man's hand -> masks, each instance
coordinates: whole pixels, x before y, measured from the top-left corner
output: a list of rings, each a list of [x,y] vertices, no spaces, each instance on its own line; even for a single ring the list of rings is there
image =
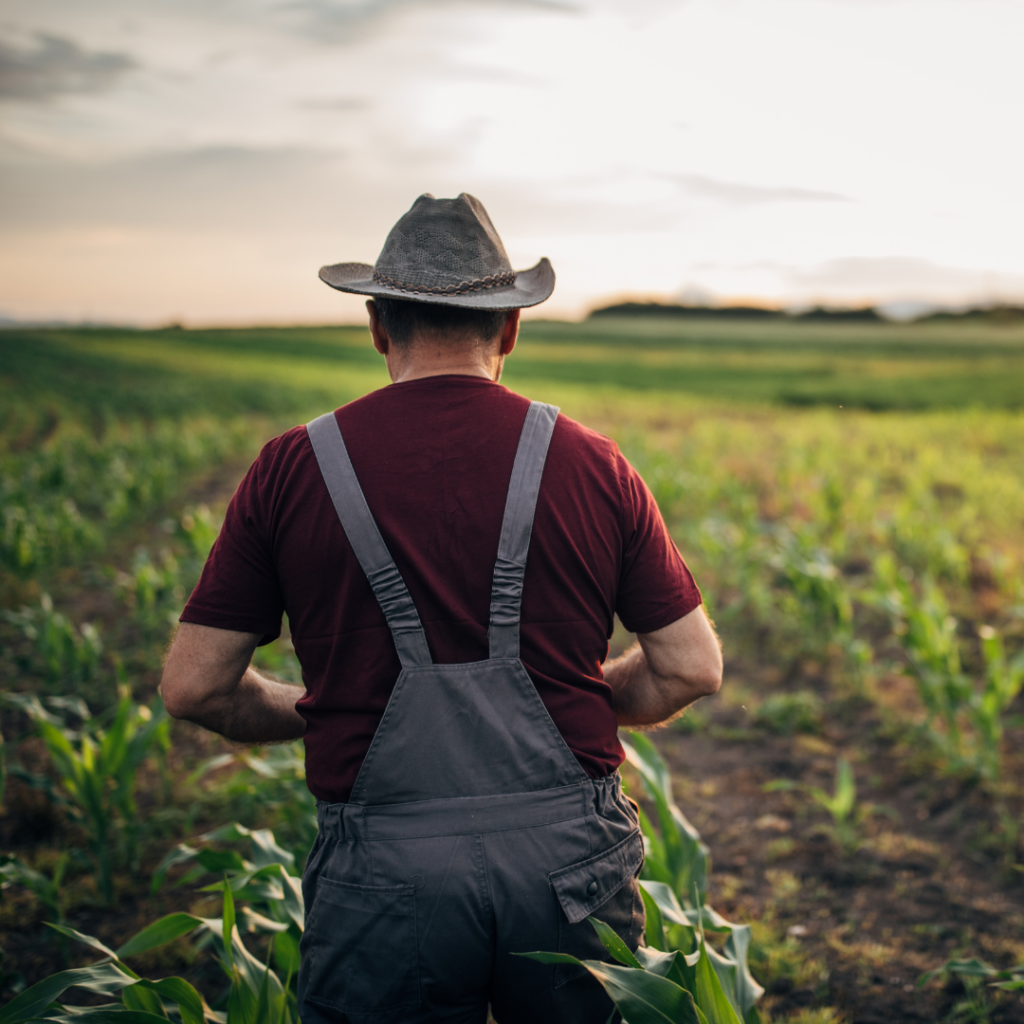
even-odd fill
[[[688,705],[703,696],[714,694],[721,686],[723,666],[720,643],[701,605],[683,617],[664,628],[651,633],[638,635],[638,644],[620,658],[604,666],[605,679],[613,690],[612,703],[620,726],[644,726],[668,721]]]
[[[295,703],[302,694],[302,689],[261,675],[249,663],[261,635],[219,629],[190,623],[181,623],[168,654],[160,689],[168,713],[175,718],[186,719],[237,742],[248,743],[282,742],[303,737],[306,721],[295,711]]]

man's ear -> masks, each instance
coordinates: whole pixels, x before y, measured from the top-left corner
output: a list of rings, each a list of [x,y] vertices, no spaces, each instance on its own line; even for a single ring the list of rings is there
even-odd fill
[[[508,356],[513,350],[517,341],[520,319],[520,309],[513,309],[508,312],[508,317],[501,334],[500,356]]]
[[[369,328],[374,347],[381,355],[387,355],[390,347],[390,340],[381,323],[376,305],[373,299],[367,299],[366,306],[369,316]]]

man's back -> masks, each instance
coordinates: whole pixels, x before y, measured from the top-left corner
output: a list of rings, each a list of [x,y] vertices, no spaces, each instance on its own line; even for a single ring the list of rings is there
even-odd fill
[[[309,787],[322,800],[345,801],[401,669],[384,616],[337,520],[304,428],[296,428],[267,445],[231,504],[223,536],[182,618],[206,625],[276,636],[285,609],[308,691],[297,707],[308,722],[305,736]],[[677,620],[697,606],[700,596],[681,558],[667,539],[652,497],[612,442],[562,415],[555,428],[542,481],[524,585],[522,616],[522,659],[546,707],[582,768],[595,779],[613,772],[621,760],[609,690],[600,673],[616,610],[634,631],[651,632]],[[418,609],[434,660],[442,664],[486,659],[490,591],[504,505],[528,400],[482,378],[440,375],[391,386],[341,408],[336,415],[369,507]]]
[[[622,794],[616,726],[662,722],[721,683],[721,654],[698,593],[647,489],[610,441],[495,384],[518,335],[519,310],[546,300],[555,284],[549,261],[515,272],[482,204],[469,195],[439,200],[425,193],[393,228],[375,265],[346,262],[321,268],[321,279],[340,291],[368,295],[370,336],[394,384],[269,442],[238,490],[166,661],[162,689],[169,712],[246,743],[305,738],[308,786],[318,798],[318,835],[302,878],[307,911],[296,994],[305,1024],[373,1019],[376,1024],[484,1024],[490,1008],[501,1024],[596,1024],[609,1018],[612,1002],[583,967],[540,965],[512,953],[556,949],[585,960],[608,955],[587,917],[597,912],[631,950],[641,942],[645,914],[636,877],[644,858],[636,807]],[[251,667],[254,647],[278,634],[285,609],[304,674],[305,695]],[[638,635],[638,646],[602,672],[615,611]]]

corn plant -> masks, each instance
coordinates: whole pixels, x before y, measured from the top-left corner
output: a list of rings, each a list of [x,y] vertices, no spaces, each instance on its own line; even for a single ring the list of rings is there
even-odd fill
[[[213,792],[215,799],[231,808],[233,813],[244,819],[272,816],[280,839],[298,857],[304,857],[317,836],[315,802],[306,786],[304,754],[301,742],[276,745],[259,751],[249,750],[219,755],[201,764],[187,781],[193,782],[212,772],[234,765],[238,769],[227,778],[219,780]]]
[[[73,683],[90,681],[96,676],[103,647],[97,628],[89,622],[76,627],[63,613],[55,611],[50,594],[43,593],[37,608],[24,607],[18,612],[4,611],[2,616],[10,623],[18,628],[30,643],[48,681],[60,680]]]
[[[103,957],[88,967],[60,972],[29,987],[0,1010],[0,1024],[17,1024],[46,1021],[63,1024],[73,1021],[100,1024],[165,1024],[169,1017],[189,1024],[297,1024],[295,1000],[289,986],[296,963],[288,962],[285,982],[250,952],[239,931],[232,886],[224,885],[221,918],[204,918],[182,912],[168,915],[151,924],[114,951],[97,939],[62,925],[52,925],[58,932],[100,953]],[[215,956],[230,984],[225,1012],[214,1012],[193,985],[178,976],[154,981],[140,977],[123,960],[165,945],[189,933],[198,933],[215,949]],[[72,986],[103,996],[117,996],[115,1001],[88,1008],[64,1006],[57,1001]]]
[[[845,649],[852,641],[853,609],[850,595],[830,552],[816,542],[816,538],[806,529],[797,531],[781,528],[776,531],[776,550],[770,555],[768,563],[777,573],[778,584],[792,595],[796,617],[819,642],[835,642]]]
[[[159,696],[148,706],[136,704],[122,684],[119,703],[114,707],[109,725],[104,726],[92,716],[84,701],[72,698],[46,698],[45,703],[34,695],[6,694],[7,701],[19,708],[30,718],[47,749],[56,775],[56,783],[48,776],[36,775],[15,764],[10,767],[11,773],[44,792],[84,829],[95,868],[98,889],[108,906],[114,904],[114,869],[118,860],[119,840],[123,840],[128,861],[133,862],[137,852],[138,818],[135,803],[136,774],[140,765],[155,750],[165,752],[169,744],[169,721]],[[68,715],[80,719],[80,726],[72,729],[67,722]]]
[[[44,905],[54,923],[62,923],[64,919],[64,909],[62,895],[62,883],[69,861],[68,852],[63,852],[58,858],[50,876],[34,869],[16,857],[9,855],[0,855],[0,876],[4,879],[0,888],[5,888],[10,885],[19,885],[29,890]]]
[[[743,1002],[737,991],[735,962],[716,953],[706,940],[703,921],[707,910],[698,903],[692,924],[677,903],[669,912],[678,917],[677,927],[686,928],[691,934],[692,954],[679,949],[649,944],[632,951],[609,925],[592,916],[588,918],[606,949],[618,965],[589,959],[582,961],[568,954],[539,952],[516,954],[545,963],[564,963],[582,966],[602,985],[626,1024],[752,1024],[760,1019],[752,1001],[744,1014],[737,1004]],[[694,888],[694,899],[699,901],[699,892]]]
[[[299,965],[299,941],[306,921],[300,879],[291,874],[295,859],[278,845],[271,831],[251,831],[235,823],[212,832],[203,839],[224,843],[251,842],[251,862],[235,854],[179,847],[166,858],[162,869],[194,859],[201,871],[219,874],[221,879],[200,891],[221,893],[222,915],[216,919],[175,912],[152,923],[114,951],[97,939],[60,924],[50,925],[60,934],[99,952],[103,957],[87,968],[61,972],[25,990],[0,1011],[0,1024],[45,1021],[63,1024],[88,1018],[99,1024],[156,1024],[169,1018],[188,1024],[298,1024],[295,988]],[[143,979],[123,961],[192,934],[197,949],[211,948],[229,983],[222,1011],[213,1011],[200,993],[182,978]],[[72,986],[117,1000],[87,1009],[64,1007],[57,1000]],[[245,935],[270,936],[276,970],[258,960],[244,942]],[[257,905],[258,910],[236,904],[237,899]]]
[[[816,786],[784,779],[771,781],[763,787],[765,791],[794,790],[805,793],[813,802],[829,813],[831,819],[830,832],[846,854],[853,854],[860,847],[862,827],[866,819],[873,814],[893,814],[891,810],[880,805],[857,803],[855,775],[848,760],[839,758],[836,765],[834,788],[832,794]]]
[[[1005,970],[999,970],[976,958],[950,960],[938,968],[923,974],[918,978],[917,987],[922,988],[932,979],[953,976],[959,978],[964,987],[964,994],[953,1006],[945,1019],[949,1021],[989,1021],[996,1007],[993,998],[1000,990],[1011,992],[1024,990],[1024,963]]]
[[[949,757],[955,770],[966,768],[991,781],[1000,777],[1003,719],[1024,683],[1024,649],[1008,659],[1001,636],[990,626],[982,626],[979,630],[985,672],[979,684],[963,669],[957,623],[940,588],[926,577],[919,600],[910,584],[910,574],[897,571],[894,559],[885,555],[875,563],[880,586],[872,601],[893,615],[895,631],[908,658],[908,673],[914,679],[927,715],[926,724],[934,741]]]
[[[649,950],[657,950],[671,957],[677,951],[683,958],[701,953],[715,974],[735,1017],[749,1024],[759,1020],[755,1004],[764,992],[749,972],[747,957],[752,935],[749,926],[733,924],[702,902],[710,871],[710,851],[672,798],[670,770],[647,735],[633,732],[623,744],[629,762],[638,770],[645,790],[655,806],[658,827],[657,831],[642,808],[639,812],[646,856],[639,885],[647,916],[645,940]],[[705,929],[726,938],[722,953],[703,943]],[[666,959],[656,960],[668,970]]]
[[[1007,658],[1002,637],[990,626],[985,625],[978,630],[985,667],[985,675],[982,688],[975,696],[971,706],[972,718],[978,737],[979,758],[984,774],[989,778],[998,778],[1000,771],[1000,752],[1006,713],[1024,685],[1024,647],[1011,659]]]

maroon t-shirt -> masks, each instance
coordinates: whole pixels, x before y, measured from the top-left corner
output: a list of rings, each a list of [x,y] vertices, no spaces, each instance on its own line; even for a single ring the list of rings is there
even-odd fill
[[[181,616],[182,621],[264,635],[263,643],[278,637],[285,611],[307,691],[296,706],[305,721],[307,783],[319,800],[346,801],[399,674],[400,664],[381,609],[347,541],[320,473],[305,427],[297,427],[267,443],[239,486],[200,580]],[[616,770],[623,756],[603,669],[616,611],[629,630],[648,633],[675,622],[700,604],[700,594],[644,483],[609,439],[559,415],[545,465],[526,570],[522,606],[521,659],[560,732],[588,776],[602,777]],[[483,378],[444,375],[391,385],[337,409],[337,420],[371,512],[419,611],[434,662],[461,663],[486,659],[491,582],[512,466],[529,400]]]

